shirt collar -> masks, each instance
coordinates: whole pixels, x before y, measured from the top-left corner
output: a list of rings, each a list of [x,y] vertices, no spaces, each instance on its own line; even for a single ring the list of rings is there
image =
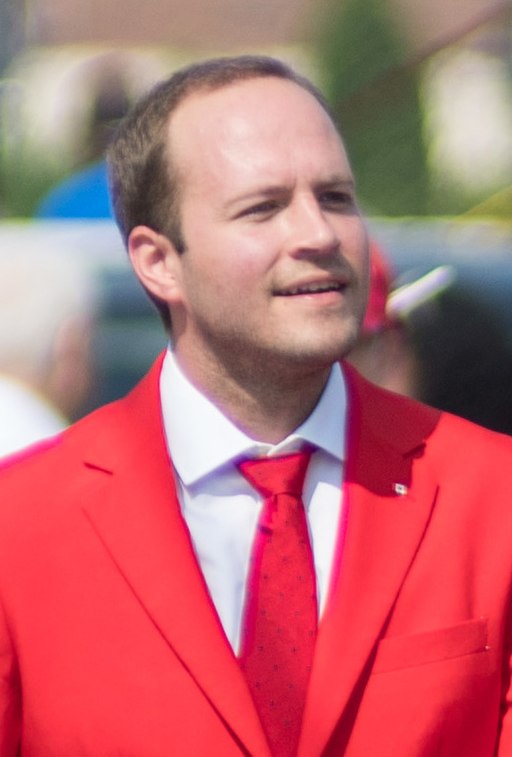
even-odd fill
[[[164,359],[160,380],[160,391],[164,428],[168,447],[178,476],[185,485],[191,485],[206,475],[243,455],[276,455],[297,450],[303,442],[307,442],[340,460],[345,458],[346,385],[339,363],[334,365],[325,388],[317,405],[305,421],[283,441],[276,445],[265,444],[252,439],[237,427],[203,394],[191,383],[181,370],[170,347]]]

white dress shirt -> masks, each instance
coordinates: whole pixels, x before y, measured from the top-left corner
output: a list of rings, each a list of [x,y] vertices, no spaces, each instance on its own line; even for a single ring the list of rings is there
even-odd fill
[[[345,450],[346,387],[339,364],[334,366],[319,402],[307,420],[278,445],[265,444],[251,439],[226,418],[218,408],[188,380],[179,367],[175,357],[169,348],[164,360],[160,381],[160,389],[164,426],[168,446],[174,466],[180,503],[205,580],[227,637],[235,652],[239,649],[242,614],[250,553],[262,499],[239,472],[235,464],[242,456],[282,455],[296,450],[306,441],[317,447],[311,458],[306,477],[303,494],[314,558],[320,616],[325,608],[341,516],[343,467]]]

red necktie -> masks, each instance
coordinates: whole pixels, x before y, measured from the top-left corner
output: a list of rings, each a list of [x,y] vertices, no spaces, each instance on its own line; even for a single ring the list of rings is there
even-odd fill
[[[303,483],[311,454],[309,450],[279,457],[242,461],[238,467],[242,474],[265,499],[253,546],[247,588],[240,660],[274,756],[296,755],[317,630],[317,606],[315,573],[302,497]]]

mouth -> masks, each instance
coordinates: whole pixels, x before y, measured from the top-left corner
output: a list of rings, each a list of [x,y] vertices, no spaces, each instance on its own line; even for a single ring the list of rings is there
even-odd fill
[[[319,295],[334,292],[343,292],[347,287],[347,282],[337,281],[327,281],[325,282],[312,282],[277,290],[275,294],[279,296],[289,297],[301,295]]]

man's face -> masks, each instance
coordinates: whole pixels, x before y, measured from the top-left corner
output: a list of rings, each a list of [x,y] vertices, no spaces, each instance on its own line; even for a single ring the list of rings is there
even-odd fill
[[[229,362],[260,368],[264,364],[280,369],[325,367],[345,354],[355,340],[366,302],[368,270],[367,234],[355,201],[352,173],[342,142],[326,113],[311,95],[294,83],[274,78],[258,78],[188,97],[172,116],[169,137],[173,164],[180,180],[181,224],[186,250],[176,261],[178,293],[171,302],[175,351],[190,366],[208,363],[226,368]]]

